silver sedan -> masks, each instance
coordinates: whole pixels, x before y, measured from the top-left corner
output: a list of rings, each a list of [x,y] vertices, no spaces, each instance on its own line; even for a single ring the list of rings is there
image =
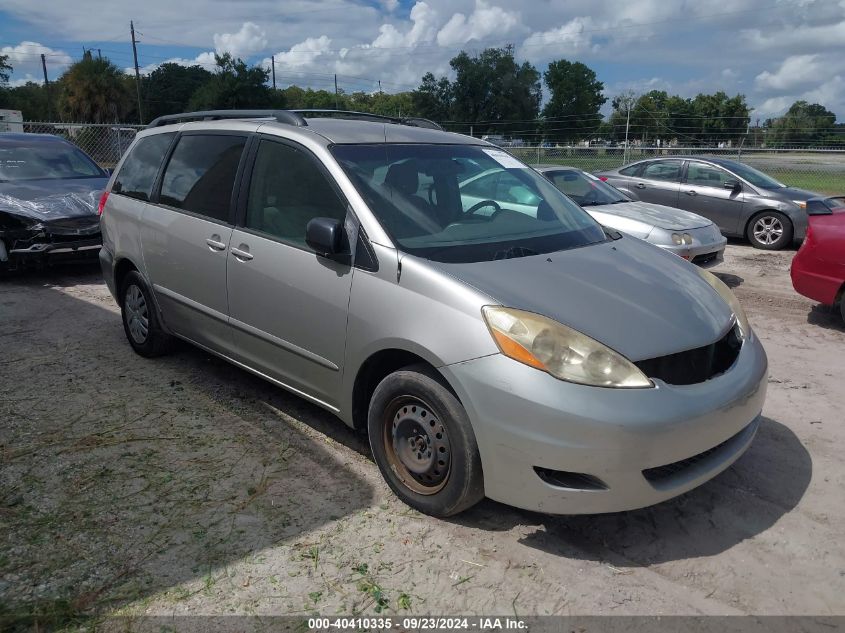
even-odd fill
[[[727,240],[712,221],[694,213],[662,205],[632,200],[594,175],[572,167],[562,166],[542,166],[535,168],[545,176],[560,190],[581,206],[602,225],[642,239],[676,254],[702,267],[713,267],[722,261]]]

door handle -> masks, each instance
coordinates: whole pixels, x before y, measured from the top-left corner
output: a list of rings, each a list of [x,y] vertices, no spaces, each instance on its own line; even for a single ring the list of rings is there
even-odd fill
[[[205,240],[210,249],[214,251],[221,251],[226,248],[226,244],[220,241],[220,235],[214,234],[209,238]]]
[[[697,194],[698,193],[694,190],[690,190],[686,192],[687,195],[692,196],[696,196]]]
[[[253,255],[248,251],[248,247],[242,244],[241,247],[237,248],[232,247],[230,250],[234,257],[241,261],[248,261],[253,259]]]
[[[645,189],[646,187],[646,185],[642,183],[639,183],[634,186],[638,189]]]

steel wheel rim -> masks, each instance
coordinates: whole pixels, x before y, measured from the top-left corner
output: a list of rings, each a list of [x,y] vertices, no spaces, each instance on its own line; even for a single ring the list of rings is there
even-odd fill
[[[753,229],[753,233],[756,240],[762,244],[771,245],[778,241],[782,236],[784,232],[784,228],[782,223],[778,218],[771,216],[765,216],[760,218],[756,221]]]
[[[147,304],[143,294],[137,285],[131,284],[127,289],[124,301],[126,324],[133,341],[139,344],[144,344],[147,340],[149,329],[149,317]]]
[[[383,445],[391,468],[407,488],[421,495],[433,495],[443,489],[448,481],[451,470],[451,445],[445,426],[434,409],[420,399],[412,396],[400,396],[392,401],[386,408],[383,420]]]

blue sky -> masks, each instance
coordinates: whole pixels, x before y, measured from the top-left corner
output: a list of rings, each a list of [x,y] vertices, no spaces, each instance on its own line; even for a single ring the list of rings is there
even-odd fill
[[[584,62],[596,71],[609,98],[624,90],[663,89],[686,96],[719,90],[744,94],[755,109],[752,119],[778,115],[798,98],[821,103],[845,119],[845,0],[735,0],[729,4],[682,0],[491,0],[381,0],[366,2],[354,0],[180,0],[147,0],[142,4],[121,0],[48,3],[44,0],[4,0],[0,15],[0,54],[8,55],[15,69],[12,84],[41,79],[40,53],[46,54],[49,77],[54,79],[87,48],[98,50],[124,69],[133,66],[128,23],[134,19],[139,41],[139,62],[145,73],[167,60],[213,66],[213,53],[228,51],[251,62],[264,65],[275,54],[277,83],[332,89],[335,72],[344,91],[379,89],[393,91],[416,88],[422,73],[449,74],[448,60],[461,50],[478,51],[489,46],[514,45],[519,58],[529,60],[542,71],[551,60],[562,58]]]

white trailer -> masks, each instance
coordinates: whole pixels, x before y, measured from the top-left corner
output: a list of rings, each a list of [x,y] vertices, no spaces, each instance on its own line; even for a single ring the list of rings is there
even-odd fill
[[[0,132],[16,132],[23,133],[23,117],[21,111],[15,110],[0,109]]]

